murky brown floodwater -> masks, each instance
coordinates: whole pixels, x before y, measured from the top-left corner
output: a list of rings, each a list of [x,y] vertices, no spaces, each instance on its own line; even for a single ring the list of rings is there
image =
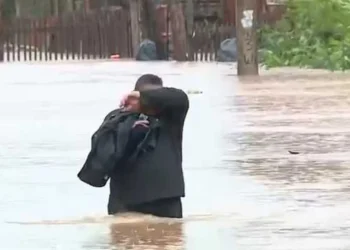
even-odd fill
[[[87,63],[17,64],[0,64],[0,249],[65,249],[69,250],[96,249],[172,249],[303,250],[350,249],[350,153],[350,75],[300,70],[276,70],[264,73],[261,78],[238,81],[233,65],[216,64],[109,62],[91,62]],[[187,184],[187,197],[184,201],[185,218],[180,221],[165,220],[137,215],[127,215],[121,218],[105,217],[108,188],[95,189],[80,182],[76,176],[90,147],[90,137],[108,111],[116,107],[122,94],[130,90],[137,77],[144,72],[155,72],[161,74],[166,84],[189,90],[202,90],[202,94],[191,94],[191,107],[185,129],[184,154],[184,165]],[[301,153],[293,155],[288,150]]]

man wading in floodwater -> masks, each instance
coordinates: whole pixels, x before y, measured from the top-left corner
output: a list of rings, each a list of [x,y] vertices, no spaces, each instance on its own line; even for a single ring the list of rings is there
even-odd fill
[[[138,156],[134,162],[127,164],[110,179],[110,195],[108,209],[109,214],[115,214],[121,212],[136,212],[163,217],[182,218],[182,206],[181,199],[185,194],[184,181],[182,165],[182,146],[183,128],[189,105],[189,101],[186,93],[179,89],[163,87],[163,83],[161,78],[155,75],[148,74],[140,77],[137,81],[135,86],[135,90],[128,94],[122,101],[121,105],[126,110],[134,113],[143,114],[151,118],[143,117],[141,121],[136,121],[131,132],[127,146],[128,150],[134,150],[140,142],[144,139],[152,124],[152,118],[156,120],[159,124],[159,128],[153,132],[157,133],[155,148],[152,150],[144,152]],[[121,201],[123,207],[119,207],[117,203]]]
[[[92,149],[84,166],[78,175],[81,180],[93,186],[98,187],[104,186],[110,177],[110,193],[108,207],[108,214],[117,214],[125,212],[135,212],[163,217],[176,218],[182,218],[182,208],[181,197],[185,197],[184,179],[182,165],[182,147],[183,127],[189,107],[188,95],[180,89],[163,87],[162,79],[155,75],[147,74],[140,77],[137,81],[134,90],[123,98],[120,109],[113,111],[105,118],[105,122],[94,135],[92,141]],[[104,169],[113,168],[111,172],[100,172]],[[118,115],[128,117],[124,119],[117,120]],[[112,125],[107,125],[109,120]],[[118,158],[118,152],[122,152]],[[116,122],[113,125],[113,118]]]

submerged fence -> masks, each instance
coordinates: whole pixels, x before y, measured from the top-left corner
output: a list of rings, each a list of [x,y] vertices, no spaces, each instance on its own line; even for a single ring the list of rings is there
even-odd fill
[[[19,61],[44,61],[98,59],[110,58],[113,54],[121,58],[133,58],[131,29],[130,25],[129,14],[126,10],[120,8],[116,8],[112,10],[100,10],[87,13],[81,13],[77,12],[65,14],[58,16],[41,19],[25,18],[16,18],[6,25],[4,31],[4,61],[10,62]],[[217,53],[220,47],[220,43],[225,39],[235,37],[235,27],[231,25],[220,24],[216,23],[199,22],[194,25],[192,35],[188,36],[187,56],[189,61],[212,61],[217,60]],[[169,45],[171,46],[171,42],[164,41],[164,46]],[[173,57],[170,48],[169,57]]]
[[[188,60],[193,61],[217,61],[217,53],[219,50],[221,42],[226,39],[235,37],[235,27],[232,25],[227,25],[223,24],[221,25],[214,23],[199,23],[194,26],[193,36],[189,39],[188,53]]]
[[[130,29],[128,12],[120,8],[116,8],[112,10],[102,10],[86,13],[70,13],[59,16],[42,19],[35,19],[17,18],[13,20],[5,27],[4,34],[4,61],[39,61],[81,59],[94,59],[107,58],[113,55],[118,55],[121,57],[131,57],[132,53]]]
[[[101,59],[116,55],[121,58],[133,58],[133,52],[130,15],[129,10],[121,7],[109,7],[109,9],[97,9],[92,11],[72,12],[56,16],[44,18],[16,18],[5,23],[0,23],[0,54],[3,46],[3,61],[41,61],[64,60]],[[187,49],[180,48],[182,52],[172,51],[172,38],[178,34],[172,34],[168,13],[167,6],[160,5],[157,18],[156,33],[160,36],[161,44],[157,44],[160,49],[166,51],[168,58],[175,58],[174,53],[184,55],[185,50],[188,61],[212,61],[217,60],[217,53],[220,47],[220,43],[226,39],[235,37],[235,25],[233,20],[231,24],[221,24],[218,19],[212,23],[206,19],[195,21],[191,35],[187,34]],[[261,22],[270,24],[281,18],[286,6],[265,6],[259,17]],[[230,6],[234,7],[233,1],[229,0]],[[141,24],[145,20],[140,20],[140,26],[145,27]],[[141,33],[134,37],[142,37]]]

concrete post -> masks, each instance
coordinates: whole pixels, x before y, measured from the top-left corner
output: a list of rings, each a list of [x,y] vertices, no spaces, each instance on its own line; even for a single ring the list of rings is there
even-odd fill
[[[258,55],[257,27],[258,7],[258,0],[236,0],[236,27],[237,41],[238,61],[237,72],[239,76],[244,76],[249,75],[251,76],[259,74]]]

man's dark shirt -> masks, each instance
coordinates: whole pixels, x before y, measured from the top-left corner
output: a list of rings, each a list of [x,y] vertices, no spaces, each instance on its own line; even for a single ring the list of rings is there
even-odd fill
[[[182,138],[184,122],[189,108],[189,101],[187,95],[181,90],[173,88],[161,88],[140,92],[141,113],[146,113],[150,110],[155,111],[156,116],[159,120],[160,124],[159,130],[155,131],[157,138],[157,143],[155,149],[141,153],[134,161],[129,163],[117,170],[114,176],[112,176],[110,185],[111,191],[109,202],[109,214],[118,213],[122,206],[132,206],[164,199],[185,196],[185,189],[182,165]],[[138,140],[136,134],[130,136],[134,142]]]

